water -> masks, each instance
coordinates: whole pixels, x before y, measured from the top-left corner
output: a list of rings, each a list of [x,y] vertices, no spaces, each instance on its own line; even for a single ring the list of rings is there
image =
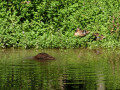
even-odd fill
[[[0,52],[0,90],[115,90],[119,90],[120,88],[120,50],[114,50],[96,49],[92,50],[86,49],[68,49],[64,50],[52,49],[38,50],[32,49],[28,50],[16,49],[1,49]],[[26,57],[37,55],[40,52],[45,52],[56,58],[56,60],[48,61],[47,62],[32,60],[27,59]]]

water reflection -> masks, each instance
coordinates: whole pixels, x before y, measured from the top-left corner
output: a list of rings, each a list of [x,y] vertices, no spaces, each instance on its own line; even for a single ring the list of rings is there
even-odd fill
[[[119,70],[120,62],[120,50],[115,50],[95,49],[94,50],[88,49],[76,49],[58,50],[54,49],[38,50],[34,50],[6,49],[2,49],[4,50],[0,50],[0,89],[3,90],[9,90],[14,89],[16,90],[21,89],[25,90],[29,89],[38,90],[97,90],[116,89],[120,89],[120,68]],[[35,56],[36,54],[41,52],[45,52],[55,57],[57,59],[56,60],[45,62],[39,62],[35,60],[33,60],[25,59],[25,57],[31,56]]]
[[[105,81],[104,74],[102,74],[101,72],[97,74],[98,79],[97,80],[97,90],[106,90],[105,87]]]

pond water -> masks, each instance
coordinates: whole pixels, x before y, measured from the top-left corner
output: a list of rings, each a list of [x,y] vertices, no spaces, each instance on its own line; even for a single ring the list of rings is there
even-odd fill
[[[87,49],[65,49],[67,50],[59,49],[47,49],[41,50],[31,49],[27,50],[23,49],[1,49],[0,52],[0,90],[114,90],[118,89],[120,90],[120,50],[116,50],[94,49],[95,50]],[[30,60],[25,57],[34,56],[41,52],[45,52],[56,58],[56,60],[51,60],[46,62],[42,61]]]

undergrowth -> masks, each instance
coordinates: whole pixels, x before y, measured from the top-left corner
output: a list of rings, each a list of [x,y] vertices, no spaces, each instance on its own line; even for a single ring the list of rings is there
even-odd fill
[[[4,1],[0,1],[0,47],[4,48],[8,48],[12,47],[17,48],[21,47],[24,48],[71,48],[90,47],[92,48],[97,47],[101,47],[105,48],[114,47],[120,47],[120,27],[119,29],[120,25],[119,26],[120,20],[120,1],[118,0],[64,0],[57,0],[59,1],[53,0],[33,0],[29,1],[17,0],[7,0],[9,1],[2,0]],[[81,28],[82,30],[86,30],[90,31],[90,34],[89,34],[84,37],[76,37],[75,38],[74,33],[77,27]],[[104,35],[105,38],[102,40],[95,40],[93,34],[94,33],[98,33]]]

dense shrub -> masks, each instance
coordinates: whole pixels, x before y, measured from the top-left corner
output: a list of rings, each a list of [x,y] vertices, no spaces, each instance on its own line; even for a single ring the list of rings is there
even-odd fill
[[[120,1],[118,0],[33,0],[29,1],[17,0],[4,0],[0,1],[0,46],[4,48],[9,47],[14,47],[35,48],[68,48],[89,47],[119,47],[120,45],[119,41],[120,41],[119,33],[120,11]],[[91,31],[89,32],[91,33],[84,37],[74,37],[74,33],[77,27],[78,27],[84,30],[85,29]],[[94,40],[94,38],[92,34],[97,32],[104,35],[105,39],[98,41]]]

